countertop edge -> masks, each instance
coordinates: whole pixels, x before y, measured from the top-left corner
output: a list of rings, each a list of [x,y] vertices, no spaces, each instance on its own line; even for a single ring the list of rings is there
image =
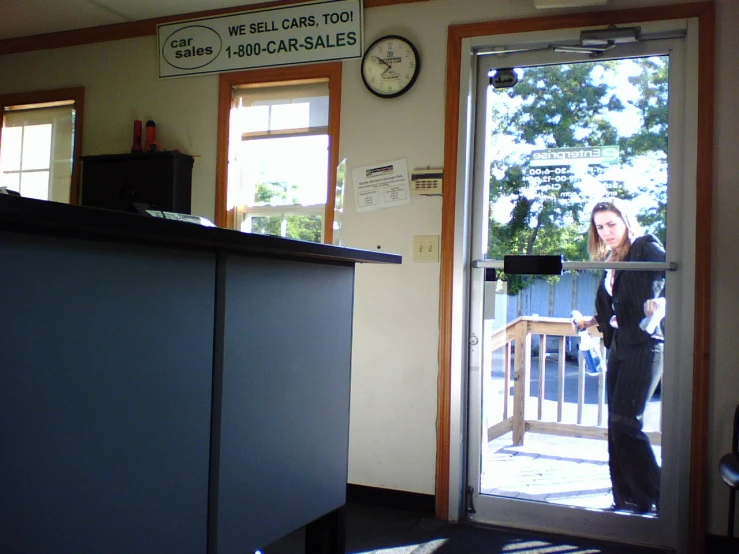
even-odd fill
[[[173,221],[132,213],[86,207],[0,194],[0,231],[43,234],[51,236],[71,236],[85,239],[129,243],[142,243],[159,246],[199,250],[222,251],[237,254],[328,263],[367,263],[402,264],[402,256],[393,254],[248,233],[216,227],[207,227],[187,222]]]

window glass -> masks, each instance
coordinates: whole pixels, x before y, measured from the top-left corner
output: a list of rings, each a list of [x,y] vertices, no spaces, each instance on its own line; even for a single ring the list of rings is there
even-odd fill
[[[264,216],[254,215],[250,216],[244,219],[241,230],[253,233],[273,235],[300,240],[304,240],[314,242],[320,242],[322,231],[322,216],[317,214],[315,215],[299,215],[281,214],[279,215]]]
[[[297,204],[306,206],[320,204],[325,204],[327,195],[326,183],[328,167],[328,135],[318,135],[243,141],[241,145],[240,159],[252,161],[242,166],[242,197],[245,203],[253,206]]]
[[[20,192],[22,196],[29,198],[44,200],[48,199],[49,185],[49,171],[33,171],[31,172],[25,172],[21,173],[21,183]]]
[[[6,186],[18,192],[25,197],[66,202],[70,201],[73,165],[74,129],[76,112],[72,101],[62,101],[60,105],[50,106],[35,104],[19,107],[7,106],[3,114],[3,127],[0,148],[0,186]]]
[[[10,190],[17,192],[20,192],[20,175],[19,171],[14,173],[0,173],[0,187],[6,187]]]
[[[2,143],[0,146],[0,168],[3,172],[20,171],[21,165],[22,135],[23,127],[5,127],[2,132]]]
[[[276,105],[272,107],[272,116],[270,124],[270,130],[277,130],[296,129],[309,127],[309,122],[310,104],[306,102],[301,103]]]
[[[23,127],[22,166],[22,170],[25,171],[43,169],[48,169],[50,164],[51,148],[52,124],[43,124],[41,125],[27,125]]]
[[[329,112],[329,98],[328,79],[317,82],[279,86],[273,84],[263,87],[234,88],[233,105],[230,121],[228,188],[229,203],[235,207],[235,226],[243,231],[316,241],[323,240],[324,216],[330,178],[330,162],[328,118]]]
[[[269,126],[270,106],[266,105],[262,106],[248,106],[242,108],[243,116],[240,120],[242,124],[243,131],[247,133],[254,133],[269,130]]]

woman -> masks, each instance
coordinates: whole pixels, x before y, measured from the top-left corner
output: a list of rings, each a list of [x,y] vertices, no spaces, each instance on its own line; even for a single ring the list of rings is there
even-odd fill
[[[597,290],[595,304],[596,315],[584,323],[586,327],[597,325],[603,336],[604,344],[608,351],[606,386],[608,406],[608,431],[609,465],[612,484],[613,504],[612,509],[646,513],[654,507],[659,511],[660,489],[660,470],[648,437],[643,430],[644,410],[662,376],[664,338],[662,326],[653,322],[664,313],[664,271],[629,271],[607,270]],[[613,198],[596,204],[591,214],[588,247],[591,260],[621,262],[665,262],[665,251],[658,239],[651,235],[642,235],[638,224],[623,201]]]

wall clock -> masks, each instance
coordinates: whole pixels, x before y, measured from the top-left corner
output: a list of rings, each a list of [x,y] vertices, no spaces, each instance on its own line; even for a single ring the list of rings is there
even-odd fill
[[[420,70],[420,56],[415,46],[406,38],[396,35],[387,35],[378,39],[369,46],[362,59],[361,73],[363,81],[368,90],[379,97],[386,98],[396,97],[408,91],[416,81]]]

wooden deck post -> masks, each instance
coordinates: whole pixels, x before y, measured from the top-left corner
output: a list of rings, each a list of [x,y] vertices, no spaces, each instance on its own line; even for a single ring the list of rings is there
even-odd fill
[[[546,346],[547,338],[547,334],[539,334],[539,371],[538,404],[537,419],[542,421],[543,415],[544,401],[546,397],[546,356],[547,352]]]
[[[516,324],[514,332],[515,340],[514,373],[514,392],[512,432],[513,445],[518,446],[523,445],[525,430],[525,407],[530,381],[530,377],[527,366],[527,360],[530,365],[530,350],[531,340],[528,331],[528,326],[525,321],[521,321]]]
[[[564,394],[566,370],[566,347],[565,336],[559,336],[558,377],[557,409],[557,422],[562,422],[563,418],[563,410],[565,398]]]

